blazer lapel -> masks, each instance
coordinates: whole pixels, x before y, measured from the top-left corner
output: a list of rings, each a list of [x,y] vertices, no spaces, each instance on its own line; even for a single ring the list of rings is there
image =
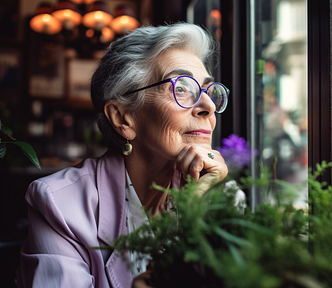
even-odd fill
[[[121,235],[127,233],[126,222],[125,191],[126,180],[125,179],[125,166],[123,156],[115,156],[105,153],[99,160],[97,167],[97,187],[100,199],[99,204],[99,214],[98,237],[107,244],[109,244],[115,239]],[[122,288],[131,287],[132,277],[130,268],[125,260],[124,262],[118,252],[113,252],[108,260],[106,264],[106,272],[113,288]]]
[[[100,199],[99,202],[99,214],[98,237],[106,243],[109,244],[114,239],[126,232],[125,221],[126,214],[125,211],[125,167],[123,158],[120,156],[113,156],[106,153],[99,160],[97,167],[97,187]]]

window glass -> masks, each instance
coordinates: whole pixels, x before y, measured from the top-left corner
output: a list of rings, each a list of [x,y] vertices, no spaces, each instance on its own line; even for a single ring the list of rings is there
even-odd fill
[[[262,163],[272,168],[273,158],[277,155],[276,178],[292,183],[297,183],[307,180],[307,166],[308,160],[307,147],[307,41],[306,8],[307,4],[305,0],[250,0],[250,60],[251,112],[251,143],[258,151],[258,155],[253,160],[251,168],[253,174],[257,175],[258,163]],[[258,191],[252,191],[251,203],[253,207],[264,200]],[[307,192],[305,188],[295,205],[304,207]]]

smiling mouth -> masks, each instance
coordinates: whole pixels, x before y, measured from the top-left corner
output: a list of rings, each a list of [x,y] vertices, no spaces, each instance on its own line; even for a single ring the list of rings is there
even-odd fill
[[[211,137],[211,131],[209,130],[199,129],[201,130],[194,130],[184,133],[187,135],[197,136],[204,137]]]

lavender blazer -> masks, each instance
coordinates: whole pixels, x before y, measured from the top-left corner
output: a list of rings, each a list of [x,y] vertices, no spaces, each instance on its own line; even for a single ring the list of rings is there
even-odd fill
[[[120,235],[127,233],[126,223],[125,194],[125,168],[123,156],[112,156],[107,153],[100,158],[87,159],[78,166],[68,168],[46,177],[37,180],[30,184],[26,195],[29,217],[29,234],[21,250],[21,264],[17,274],[18,280],[18,287],[39,287],[44,288],[61,287],[72,288],[95,287],[104,288],[108,287],[119,288],[126,288],[131,287],[132,277],[130,270],[119,254],[108,250],[94,249],[88,249],[87,247],[104,246]]]

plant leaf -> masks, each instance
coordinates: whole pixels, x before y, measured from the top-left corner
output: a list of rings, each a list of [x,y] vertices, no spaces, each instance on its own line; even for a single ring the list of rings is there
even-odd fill
[[[251,245],[250,241],[247,240],[236,236],[231,234],[228,232],[218,227],[213,227],[213,229],[217,235],[218,234],[221,237],[225,239],[225,240],[239,245],[240,246],[251,246]]]
[[[220,225],[228,224],[232,224],[237,225],[250,229],[254,230],[260,233],[263,233],[267,235],[274,235],[273,230],[270,229],[262,225],[252,222],[248,220],[238,219],[227,219],[220,222]]]
[[[5,156],[6,152],[6,144],[2,143],[0,143],[0,158],[3,158]]]
[[[0,131],[0,140],[2,140],[2,142],[7,141],[9,141],[16,140],[16,139],[12,137],[10,133],[11,130],[8,128],[10,130],[3,129],[5,128],[7,128],[3,126]]]
[[[0,130],[2,131],[9,136],[12,136],[13,132],[12,131],[9,127],[5,126],[1,126],[1,129]]]
[[[20,141],[14,141],[9,143],[15,144],[21,147],[21,148],[23,152],[35,166],[39,169],[41,169],[41,165],[40,164],[37,156],[36,153],[30,144],[26,142]]]
[[[229,249],[231,254],[233,257],[233,258],[238,265],[242,267],[245,267],[245,262],[242,256],[235,246],[229,243],[228,246]]]

